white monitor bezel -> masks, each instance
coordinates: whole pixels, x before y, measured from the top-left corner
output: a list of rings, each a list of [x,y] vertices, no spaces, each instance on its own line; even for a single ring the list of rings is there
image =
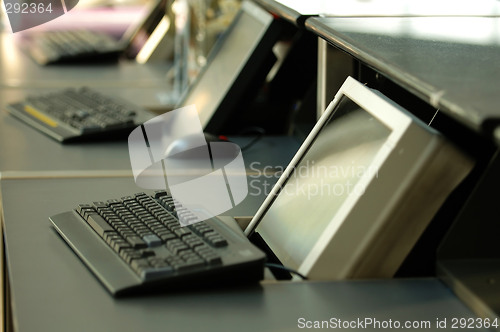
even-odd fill
[[[423,128],[422,124],[389,99],[378,92],[367,87],[349,76],[300,148],[246,229],[245,234],[249,237],[256,229],[266,241],[265,236],[258,229],[258,225],[288,179],[335,110],[342,97],[346,96],[377,119],[392,131],[374,158],[370,167],[387,172],[394,172],[395,176],[384,183],[391,192],[384,197],[372,194],[382,187],[377,181],[373,181],[376,174],[368,171],[359,179],[352,192],[346,199],[300,266],[298,272],[321,279],[336,279],[356,276],[356,269],[369,247],[374,244],[373,239],[374,233],[380,231],[397,202],[422,169],[422,163],[426,163],[441,141],[441,137],[432,128]],[[336,268],[331,268],[327,263],[338,250],[332,240],[341,226],[349,238],[342,242],[344,253],[335,258]],[[363,221],[362,215],[369,216],[363,207],[374,207],[378,209],[369,224]],[[381,273],[390,276],[398,263],[391,262],[390,266]],[[366,233],[358,230],[365,226]],[[401,254],[395,260],[401,260]],[[417,225],[420,230],[423,225]]]

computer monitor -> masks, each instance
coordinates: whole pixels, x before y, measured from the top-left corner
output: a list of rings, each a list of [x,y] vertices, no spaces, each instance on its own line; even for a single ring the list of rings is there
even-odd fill
[[[137,25],[130,26],[120,38],[120,42],[123,43],[125,56],[131,59],[135,58],[142,48],[148,41],[151,35],[155,29],[160,23],[167,13],[167,0],[153,0],[148,3],[146,7],[146,14]]]
[[[328,107],[270,193],[245,231],[248,237],[257,232],[282,264],[314,279],[374,278],[392,277],[445,199],[472,168],[472,161],[437,132],[418,120],[377,91],[372,90],[352,78],[348,78]]]
[[[237,117],[240,110],[246,106],[245,97],[256,94],[256,82],[263,81],[275,61],[272,49],[279,36],[280,30],[280,24],[272,15],[255,4],[250,2],[243,2],[241,9],[228,29],[215,45],[209,55],[207,63],[191,86],[180,99],[178,107],[182,107],[194,104],[198,110],[200,120],[205,131],[213,133],[218,133],[223,129],[228,127],[231,119]]]

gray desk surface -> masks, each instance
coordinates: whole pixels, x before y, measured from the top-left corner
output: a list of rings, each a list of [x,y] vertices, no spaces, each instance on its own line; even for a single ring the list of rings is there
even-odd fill
[[[2,200],[6,257],[14,325],[16,331],[213,331],[286,331],[298,329],[299,317],[309,321],[334,319],[349,320],[372,318],[382,321],[429,321],[434,330],[437,319],[442,320],[446,318],[450,330],[452,317],[468,318],[474,315],[437,279],[340,282],[278,283],[264,283],[253,287],[178,293],[120,299],[113,299],[51,228],[48,216],[67,210],[79,202],[107,198],[137,190],[129,178],[96,179],[2,179],[0,188]],[[246,204],[246,209],[253,209],[252,204]],[[29,208],[22,202],[30,202]]]
[[[305,25],[333,45],[343,50],[434,106],[477,131],[484,131],[489,134],[500,120],[498,78],[500,74],[500,34],[497,27],[500,22],[500,17],[393,17],[389,18],[309,18]]]
[[[340,2],[328,0],[255,0],[266,9],[291,22],[298,25],[302,25],[307,17],[316,16],[344,17],[403,16],[488,16],[500,14],[500,2],[493,0],[489,0],[477,2],[458,2],[450,0],[441,1],[437,2],[432,0],[417,1],[407,0],[372,0],[368,1],[352,0]]]

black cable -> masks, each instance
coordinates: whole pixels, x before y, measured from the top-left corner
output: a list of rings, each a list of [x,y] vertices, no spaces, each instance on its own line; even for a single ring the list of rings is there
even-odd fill
[[[249,143],[242,147],[241,146],[241,151],[244,151],[248,149],[257,143],[264,136],[265,132],[266,131],[262,128],[258,127],[249,127],[240,132],[239,135],[242,135],[252,133],[257,133],[257,136],[250,141]]]
[[[271,269],[279,269],[284,270],[292,274],[294,274],[300,277],[301,279],[306,280],[308,278],[297,271],[293,269],[289,268],[279,264],[271,263],[266,263],[265,266]]]

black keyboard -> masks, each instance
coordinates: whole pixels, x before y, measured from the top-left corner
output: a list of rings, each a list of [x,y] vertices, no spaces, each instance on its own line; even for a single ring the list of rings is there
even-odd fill
[[[103,33],[87,30],[63,30],[59,31],[48,31],[35,33],[29,37],[30,39],[26,46],[26,50],[31,57],[39,64],[44,65],[60,63],[83,62],[102,61],[117,60],[120,55],[124,52],[126,46],[122,43]]]
[[[181,228],[178,218],[173,199],[166,191],[157,191],[153,197],[141,192],[131,196],[79,205],[75,210],[57,215],[50,218],[57,231],[110,292],[115,295],[125,294],[129,292],[141,292],[147,290],[176,289],[182,286],[188,287],[197,287],[201,284],[210,285],[237,281],[254,282],[262,279],[265,257],[264,253],[250,243],[244,235],[237,233],[217,218],[213,218]]]
[[[24,101],[8,105],[7,111],[40,131],[61,142],[66,142],[99,138],[119,138],[124,137],[137,126],[154,117],[154,114],[120,99],[110,97],[88,88],[70,89],[44,95],[27,97]]]

